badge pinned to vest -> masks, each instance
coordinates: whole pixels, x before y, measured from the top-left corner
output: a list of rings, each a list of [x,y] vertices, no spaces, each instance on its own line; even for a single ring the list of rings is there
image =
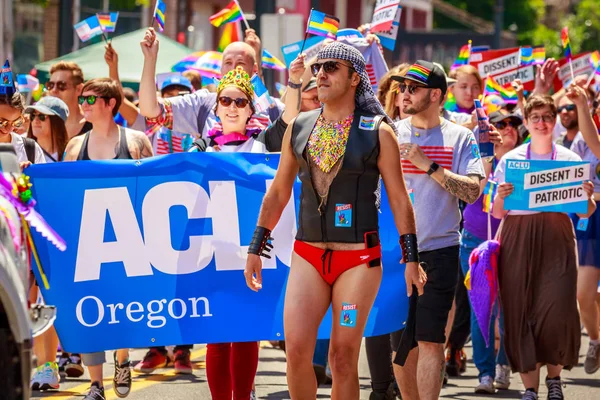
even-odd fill
[[[336,204],[335,211],[335,227],[350,228],[352,225],[352,204]]]
[[[577,224],[577,230],[579,231],[583,231],[583,232],[587,231],[589,222],[589,219],[587,218],[580,218]]]
[[[479,146],[475,140],[476,139],[471,138],[471,141],[470,141],[472,156],[477,159],[481,157],[479,149]]]
[[[359,122],[359,129],[364,130],[374,130],[375,128],[375,117],[373,117],[361,116]]]

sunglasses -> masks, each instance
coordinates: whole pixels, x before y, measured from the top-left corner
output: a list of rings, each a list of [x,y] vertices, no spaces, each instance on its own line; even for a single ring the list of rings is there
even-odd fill
[[[82,105],[86,102],[90,105],[94,105],[99,97],[100,98],[107,100],[111,98],[110,97],[104,96],[88,95],[90,96],[78,96],[78,102],[81,106]]]
[[[565,105],[558,107],[557,111],[560,113],[564,110],[568,111],[568,112],[576,110],[576,105],[574,104],[567,104],[569,105]]]
[[[349,65],[336,61],[328,61],[321,63],[313,63],[311,66],[311,72],[315,77],[322,68],[325,73],[329,74],[334,72],[339,69],[339,65],[344,65],[350,69],[355,70],[353,66]]]
[[[542,120],[546,123],[550,123],[555,122],[556,118],[556,115],[548,114],[540,115],[537,114],[529,116],[528,120],[534,124],[538,123]]]
[[[46,120],[47,116],[44,114],[35,114],[34,113],[30,114],[31,123],[32,122],[34,121],[36,117],[42,122],[43,122]]]
[[[520,123],[515,122],[511,121],[507,122],[503,121],[501,121],[494,124],[494,125],[497,129],[502,130],[506,128],[508,126],[515,128],[515,129],[519,127],[520,125]]]
[[[1,119],[0,122],[0,127],[4,128],[5,130],[9,125],[14,128],[18,128],[22,127],[25,122],[25,120],[23,116],[21,116],[13,121],[9,121],[5,119]]]
[[[227,96],[222,96],[218,99],[220,104],[224,107],[228,107],[233,103],[235,103],[236,108],[244,108],[249,104],[249,100],[246,98],[239,98],[233,99]]]
[[[69,86],[67,82],[63,81],[50,81],[46,82],[45,87],[49,90],[53,90],[55,86],[58,91],[63,91],[67,90]]]
[[[420,86],[408,85],[405,83],[401,83],[399,86],[399,90],[403,95],[408,89],[409,94],[414,95],[418,89],[423,88],[428,88],[425,86]]]

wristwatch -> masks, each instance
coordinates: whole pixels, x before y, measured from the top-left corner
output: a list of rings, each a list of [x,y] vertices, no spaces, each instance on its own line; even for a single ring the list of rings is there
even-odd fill
[[[293,89],[300,89],[302,86],[302,81],[301,79],[300,83],[294,83],[290,80],[288,80],[288,86]]]
[[[430,176],[435,172],[438,170],[439,166],[437,163],[433,162],[430,166],[429,170],[427,172],[428,175]]]

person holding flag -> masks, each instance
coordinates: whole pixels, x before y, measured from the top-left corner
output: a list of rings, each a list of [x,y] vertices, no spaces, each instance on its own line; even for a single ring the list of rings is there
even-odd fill
[[[311,69],[317,80],[317,91],[324,108],[300,114],[288,128],[284,136],[281,160],[274,180],[264,198],[255,233],[249,247],[245,275],[247,286],[255,292],[263,288],[261,256],[269,257],[271,233],[288,201],[298,173],[302,182],[302,198],[299,224],[286,291],[284,310],[284,326],[286,342],[288,388],[292,399],[315,399],[317,392],[317,383],[312,362],[319,324],[331,304],[333,315],[330,351],[334,398],[359,400],[358,358],[365,324],[378,290],[382,275],[377,216],[380,174],[383,178],[398,228],[409,288],[416,284],[421,294],[426,277],[419,265],[414,220],[410,199],[403,180],[399,151],[392,122],[385,114],[372,89],[362,54],[353,47],[335,41],[321,49]],[[353,171],[361,170],[358,180]]]

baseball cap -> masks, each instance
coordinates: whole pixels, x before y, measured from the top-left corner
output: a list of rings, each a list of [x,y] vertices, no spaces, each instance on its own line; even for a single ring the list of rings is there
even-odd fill
[[[317,88],[317,82],[315,77],[312,77],[308,82],[302,89],[302,92],[306,92],[313,89]]]
[[[448,86],[445,73],[442,69],[430,62],[422,60],[419,60],[411,66],[404,76],[392,76],[392,79],[401,82],[403,82],[407,80],[424,85],[429,88],[440,89],[443,95],[446,93]]]
[[[433,64],[437,67],[442,71],[443,71],[446,78],[447,85],[450,86],[455,83],[457,82],[457,80],[453,78],[448,77],[442,65],[436,62],[433,62]]]
[[[27,107],[24,113],[30,113],[34,110],[42,114],[49,115],[55,115],[59,117],[66,122],[69,115],[69,110],[67,105],[60,98],[50,96],[46,96],[41,99],[35,105]]]
[[[495,111],[495,112],[489,114],[489,121],[492,123],[496,123],[502,121],[506,119],[512,119],[516,121],[520,124],[522,123],[522,119],[519,115],[515,114],[504,113],[500,111]]]
[[[188,88],[191,92],[193,91],[193,87],[189,79],[181,75],[173,75],[169,76],[161,83],[160,88],[161,91],[165,90],[167,87],[176,85],[178,86],[182,86]]]

